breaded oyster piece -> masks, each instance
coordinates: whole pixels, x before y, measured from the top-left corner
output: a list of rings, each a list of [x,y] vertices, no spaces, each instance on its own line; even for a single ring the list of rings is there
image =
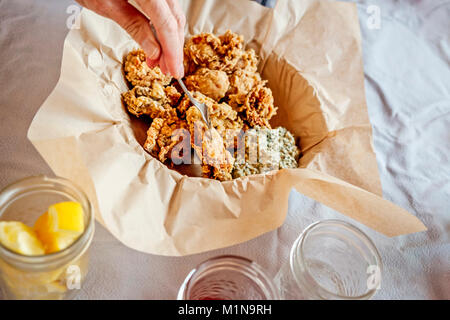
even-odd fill
[[[220,57],[216,49],[220,46],[220,42],[219,38],[212,34],[208,33],[203,33],[198,35],[193,36],[185,43],[184,50],[184,55],[185,71],[188,75],[194,73],[197,68],[201,67],[205,67],[209,69],[216,70],[220,70]]]
[[[225,133],[225,130],[238,130],[242,129],[243,125],[243,120],[239,117],[237,113],[231,106],[226,103],[219,103],[197,91],[193,91],[192,96],[198,101],[206,105],[208,109],[211,125],[215,129],[222,135]],[[179,112],[185,112],[193,106],[188,97],[186,95],[180,103],[178,107]],[[198,112],[199,116],[201,114]]]
[[[244,51],[239,60],[235,66],[234,71],[239,70],[244,70],[248,72],[255,73],[257,72],[259,62],[259,58],[258,57],[253,49],[249,49],[249,50]]]
[[[226,148],[221,134],[214,128],[209,129],[204,122],[200,112],[196,107],[191,107],[186,112],[186,120],[188,124],[191,137],[191,144],[202,163],[204,177],[214,178],[223,181],[232,179],[231,172],[233,168],[234,159],[231,153]],[[210,169],[206,170],[207,167],[211,167]]]
[[[230,83],[227,75],[224,71],[216,70],[212,70],[205,68],[200,68],[192,75],[186,76],[186,84],[187,88],[191,91],[199,91],[204,95],[214,100],[218,101],[222,99],[225,95],[230,87]]]
[[[259,126],[270,128],[269,120],[275,115],[277,109],[274,105],[274,101],[273,97],[272,92],[269,88],[265,87],[265,82],[262,82],[252,89],[246,97],[244,103],[244,108],[247,122],[249,123],[250,127],[254,127]]]
[[[170,154],[174,147],[184,139],[189,139],[188,132],[188,125],[186,121],[172,118],[173,119],[155,118],[147,132],[147,138],[144,147],[151,155],[157,158],[163,163],[171,156]]]
[[[178,100],[181,96],[175,88],[170,86],[165,88],[158,85],[156,85],[152,88],[136,86],[131,90],[122,94],[123,100],[129,112],[138,117],[142,115],[147,115],[154,119],[155,118],[177,118],[176,109],[171,106],[172,103]]]
[[[244,53],[243,46],[243,37],[228,30],[226,33],[219,37],[209,33],[203,33],[192,37],[186,42],[184,50],[185,58],[185,71],[189,74],[194,73],[197,68],[207,68],[213,70],[221,70],[230,73],[232,72]]]
[[[262,83],[262,80],[259,74],[248,70],[239,69],[229,76],[230,85],[228,93],[227,91],[228,102],[236,111],[240,112],[244,111],[245,107],[244,104],[248,95],[253,88]]]
[[[159,67],[150,68],[146,62],[146,56],[145,52],[141,49],[137,49],[130,52],[126,57],[124,63],[124,70],[126,78],[133,86],[152,87],[155,82],[159,83],[162,86],[166,86],[170,84],[172,77],[163,74]]]
[[[218,47],[218,51],[222,58],[222,64],[221,69],[229,73],[233,71],[239,61],[245,52],[243,49],[244,40],[242,35],[239,35],[229,30],[227,30],[224,34],[218,37],[221,43],[222,44]]]
[[[170,85],[172,78],[168,76],[163,75],[158,67],[153,68],[149,68],[145,61],[145,53],[140,49],[129,52],[124,63],[124,69],[127,80],[134,86],[131,90],[122,94],[123,100],[129,112],[138,117],[142,115],[148,115],[152,118],[159,118],[176,117],[176,111],[170,106],[176,105],[181,97],[181,95],[176,88]]]

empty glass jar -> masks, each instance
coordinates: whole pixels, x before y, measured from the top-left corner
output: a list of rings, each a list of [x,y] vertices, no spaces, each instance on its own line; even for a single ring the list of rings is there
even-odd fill
[[[282,299],[322,299],[326,300],[333,299],[355,300],[370,299],[379,287],[381,282],[382,265],[380,255],[372,242],[360,229],[346,222],[337,220],[325,220],[313,224],[306,228],[291,248],[289,260],[280,270],[276,277],[275,282],[280,289]]]
[[[278,291],[272,280],[260,266],[254,262],[245,258],[236,256],[220,256],[208,260],[202,263],[190,272],[179,290],[177,300],[274,300],[279,299]]]

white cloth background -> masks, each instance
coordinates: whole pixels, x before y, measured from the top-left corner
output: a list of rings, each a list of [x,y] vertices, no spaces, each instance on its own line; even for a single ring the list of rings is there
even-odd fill
[[[384,197],[417,215],[430,228],[428,232],[389,239],[353,221],[373,239],[383,257],[384,269],[382,286],[375,299],[450,299],[450,45],[450,2],[443,0],[404,1],[360,0],[358,4],[363,41],[366,87],[369,114],[374,130],[374,141],[383,189]],[[38,174],[51,174],[50,170],[26,138],[26,133],[34,114],[56,84],[59,76],[64,37],[67,33],[66,21],[69,15],[65,10],[75,2],[67,0],[0,0],[0,187],[26,176]],[[253,259],[274,275],[287,258],[290,246],[301,231],[310,223],[326,218],[350,219],[294,191],[289,197],[289,210],[285,224],[277,230],[243,244],[211,252],[180,258],[163,257],[139,253],[124,246],[98,224],[91,250],[90,274],[77,298],[83,299],[173,299],[185,276],[197,264],[210,257],[222,254],[237,254]],[[366,12],[371,5],[379,6],[381,15],[380,29],[370,29],[367,24],[374,11]]]

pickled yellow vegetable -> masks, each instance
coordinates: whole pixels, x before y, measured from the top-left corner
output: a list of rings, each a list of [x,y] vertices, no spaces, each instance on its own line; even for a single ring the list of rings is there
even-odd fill
[[[76,202],[61,202],[53,205],[49,207],[48,211],[38,218],[33,228],[44,247],[46,253],[51,253],[61,251],[69,246],[81,235],[84,230],[84,225],[83,210],[80,204]]]
[[[33,229],[21,222],[12,222],[0,221],[0,241],[4,246],[13,251],[20,254],[27,255],[42,255],[45,253],[43,245],[37,237]]]

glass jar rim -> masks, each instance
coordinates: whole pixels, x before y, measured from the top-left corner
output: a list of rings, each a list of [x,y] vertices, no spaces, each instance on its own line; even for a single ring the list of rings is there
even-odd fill
[[[67,188],[75,193],[87,216],[87,224],[85,229],[81,235],[71,244],[66,248],[60,251],[52,253],[40,255],[24,255],[16,252],[6,247],[0,243],[0,258],[11,264],[24,268],[36,270],[44,269],[49,265],[55,264],[60,265],[64,264],[83,254],[92,241],[95,226],[91,203],[84,191],[69,180],[61,177],[49,177],[45,175],[38,175],[23,178],[13,182],[5,187],[0,192],[0,215],[7,206],[19,196],[22,196],[28,192],[48,189],[52,186],[58,186]],[[62,191],[57,191],[73,198],[75,195]],[[45,183],[38,187],[37,183]],[[22,185],[27,183],[31,184],[27,186]]]
[[[376,292],[376,287],[368,290],[366,293],[358,296],[346,296],[337,294],[328,290],[319,284],[311,274],[308,269],[303,254],[303,249],[306,237],[311,232],[321,226],[332,225],[342,227],[352,232],[362,240],[368,248],[375,259],[381,274],[383,269],[381,256],[373,241],[359,228],[345,221],[336,219],[326,219],[313,223],[304,229],[304,230],[296,240],[291,248],[290,257],[290,269],[294,276],[296,282],[298,286],[302,286],[302,282],[299,278],[294,266],[295,261],[300,264],[300,267],[307,277],[324,293],[330,295],[333,299],[350,300],[359,300],[370,299]],[[299,259],[296,259],[300,253]]]
[[[237,264],[241,267],[243,267],[243,273],[249,278],[251,274],[256,277],[261,277],[261,281],[255,281],[258,286],[262,288],[264,294],[268,300],[279,300],[279,294],[273,281],[266,273],[264,269],[257,263],[247,258],[235,255],[220,255],[204,261],[191,270],[183,282],[180,288],[177,296],[177,300],[184,300],[188,299],[191,286],[195,283],[196,277],[200,277],[205,272],[214,270],[214,268],[223,266],[228,262],[230,266],[234,263]]]

